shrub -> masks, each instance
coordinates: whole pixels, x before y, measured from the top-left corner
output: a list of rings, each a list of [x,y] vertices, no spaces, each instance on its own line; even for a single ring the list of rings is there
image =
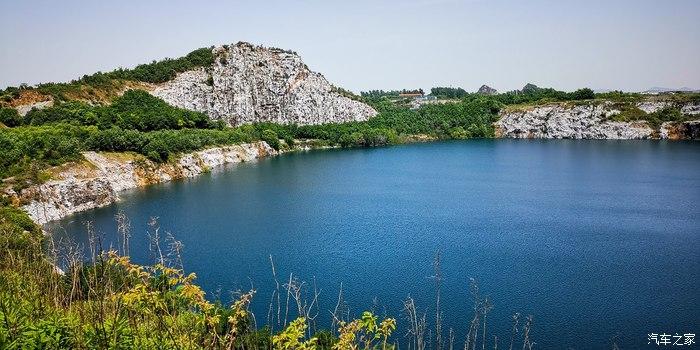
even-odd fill
[[[199,112],[195,112],[171,106],[161,99],[151,95],[147,92],[140,90],[131,90],[115,100],[113,104],[100,110],[102,122],[101,126],[111,125],[115,125],[125,129],[134,129],[144,131],[171,129],[192,128],[210,128],[218,125],[211,122],[205,114]]]
[[[279,150],[280,144],[279,137],[277,133],[276,132],[269,129],[265,129],[262,133],[261,138],[261,140],[266,142],[267,143],[273,148],[276,150]]]
[[[595,94],[592,89],[588,88],[582,88],[584,89],[579,89],[569,94],[569,98],[573,100],[580,100],[593,99],[595,98]]]
[[[17,110],[13,108],[0,108],[0,123],[1,123],[9,127],[14,127],[19,125],[22,123],[22,119]]]

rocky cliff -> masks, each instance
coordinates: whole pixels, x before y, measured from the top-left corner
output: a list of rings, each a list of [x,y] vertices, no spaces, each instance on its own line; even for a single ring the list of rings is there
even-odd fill
[[[211,67],[199,68],[181,73],[174,79],[156,87],[151,93],[156,96],[175,106],[206,113],[213,119],[220,119],[232,126],[256,122],[294,123],[302,125],[336,122],[363,121],[377,114],[376,110],[367,105],[342,95],[319,73],[311,71],[296,53],[279,49],[258,47],[247,43],[239,43],[234,45],[226,45],[214,48],[215,62]]]
[[[266,142],[261,142],[213,148],[183,155],[176,162],[161,164],[154,163],[139,155],[127,154],[84,152],[85,162],[70,165],[58,170],[53,179],[40,185],[27,188],[17,195],[22,207],[36,223],[42,224],[65,217],[73,213],[104,206],[119,200],[119,192],[129,189],[156,183],[166,182],[175,179],[193,177],[219,165],[243,162],[278,154]]]
[[[576,105],[558,104],[553,104],[516,109],[507,109],[500,113],[500,119],[494,124],[497,137],[512,138],[551,138],[590,139],[646,139],[655,138],[688,139],[696,138],[699,121],[679,122],[667,122],[661,125],[660,130],[655,130],[647,121],[614,121],[612,117],[622,112],[613,102],[602,102]],[[652,113],[671,106],[669,102],[659,101],[657,102],[639,102],[635,107],[647,113]],[[688,115],[695,115],[700,113],[700,108],[698,104],[689,103],[679,107],[682,113]]]
[[[700,120],[694,120],[696,121],[676,122],[666,122],[661,125],[660,131],[659,135],[661,139],[682,140],[700,140]]]

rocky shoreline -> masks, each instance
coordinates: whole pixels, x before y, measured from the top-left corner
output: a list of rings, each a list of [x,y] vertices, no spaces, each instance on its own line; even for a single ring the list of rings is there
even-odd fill
[[[700,139],[700,120],[687,121],[683,122],[664,122],[657,131],[647,121],[615,121],[610,118],[622,112],[613,103],[606,103],[580,105],[552,104],[530,107],[523,109],[508,110],[501,112],[499,120],[494,125],[497,138],[596,139]],[[669,106],[669,102],[642,102],[635,106],[646,113],[653,113]],[[700,105],[691,103],[680,106],[681,112],[687,115],[696,115],[700,118]]]
[[[183,155],[177,161],[161,164],[155,163],[138,154],[83,152],[85,161],[68,165],[56,171],[52,179],[40,185],[30,187],[15,195],[21,204],[21,208],[38,224],[43,224],[60,219],[75,213],[108,205],[119,200],[119,193],[125,190],[178,179],[194,177],[218,166],[252,161],[256,159],[280,154],[265,142],[258,142],[211,148]]]

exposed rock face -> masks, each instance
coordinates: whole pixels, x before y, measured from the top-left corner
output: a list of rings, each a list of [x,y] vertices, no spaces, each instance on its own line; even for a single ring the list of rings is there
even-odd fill
[[[220,165],[250,161],[254,159],[278,154],[266,142],[261,142],[213,148],[184,155],[175,164],[157,164],[141,157],[116,156],[85,151],[84,156],[89,163],[88,167],[78,167],[66,169],[54,180],[23,190],[20,195],[20,200],[25,203],[22,207],[36,223],[42,224],[65,217],[74,213],[107,205],[118,200],[118,193],[124,190],[180,178],[192,177]]]
[[[664,122],[661,126],[659,135],[661,139],[679,140],[700,140],[700,120],[694,120],[696,121],[676,122]]]
[[[482,85],[477,92],[478,94],[487,95],[493,95],[497,94],[497,90],[486,85]]]
[[[671,101],[645,101],[645,102],[636,103],[636,107],[643,111],[647,113],[654,113],[669,107],[676,107],[680,108],[680,113],[688,115],[695,115],[700,114],[700,103],[694,103],[692,102],[683,104],[679,103],[675,103]]]
[[[24,116],[30,111],[33,109],[42,109],[53,106],[53,100],[49,100],[47,101],[41,101],[19,106],[15,107],[17,109],[18,113],[20,116]]]
[[[495,123],[496,137],[515,138],[545,138],[596,139],[645,139],[653,137],[653,129],[645,122],[615,122],[606,120],[611,116],[621,112],[612,108],[610,104],[593,105],[591,104],[571,107],[560,105],[548,105],[520,111],[502,112],[500,120]]]
[[[330,83],[320,74],[309,70],[296,53],[278,49],[257,47],[247,43],[239,43],[235,45],[217,47],[213,49],[216,59],[211,67],[192,70],[180,74],[174,79],[155,88],[152,94],[175,106],[206,113],[210,118],[223,120],[232,126],[256,122],[295,123],[300,125],[336,122],[363,121],[378,114],[370,106],[341,95],[335,91]]]
[[[636,107],[645,112],[646,113],[654,113],[668,107],[670,107],[674,105],[670,102],[666,101],[644,101],[646,102],[641,102],[636,104]]]
[[[690,103],[692,104],[687,104],[681,107],[681,113],[691,115],[696,115],[700,114],[700,103]]]

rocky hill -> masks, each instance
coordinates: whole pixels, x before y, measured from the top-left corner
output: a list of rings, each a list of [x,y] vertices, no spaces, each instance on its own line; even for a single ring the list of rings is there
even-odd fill
[[[487,85],[483,85],[478,89],[477,93],[479,94],[486,95],[494,95],[498,93],[499,92],[495,89]]]
[[[215,59],[211,67],[200,67],[180,73],[174,79],[158,85],[151,93],[156,96],[175,106],[205,113],[213,119],[220,119],[232,126],[255,122],[294,123],[302,125],[336,122],[363,121],[378,114],[374,109],[363,103],[342,95],[319,73],[311,71],[296,53],[279,49],[254,46],[248,43],[240,42],[234,45],[226,45],[213,48]]]

